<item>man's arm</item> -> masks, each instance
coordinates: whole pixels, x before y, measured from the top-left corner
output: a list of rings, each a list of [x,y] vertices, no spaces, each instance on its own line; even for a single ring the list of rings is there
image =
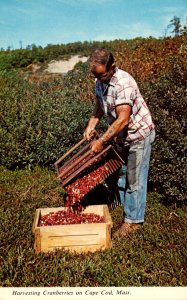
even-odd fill
[[[102,137],[92,143],[92,148],[91,148],[93,152],[99,152],[103,150],[104,146],[105,143],[110,141],[111,140],[128,125],[131,112],[131,106],[129,105],[123,104],[125,105],[120,105],[116,107],[116,110],[117,118],[102,136]]]

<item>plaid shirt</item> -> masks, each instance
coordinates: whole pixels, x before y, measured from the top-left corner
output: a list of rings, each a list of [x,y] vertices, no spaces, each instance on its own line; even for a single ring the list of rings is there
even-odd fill
[[[96,96],[101,106],[105,116],[109,124],[113,123],[117,117],[115,108],[117,105],[126,104],[131,105],[132,109],[128,126],[127,133],[123,132],[119,134],[120,139],[123,140],[126,145],[130,144],[143,139],[150,134],[150,132],[154,127],[150,112],[143,98],[140,93],[139,89],[136,82],[132,76],[126,72],[120,69],[116,68],[113,76],[108,84],[104,84],[97,80],[95,87]]]

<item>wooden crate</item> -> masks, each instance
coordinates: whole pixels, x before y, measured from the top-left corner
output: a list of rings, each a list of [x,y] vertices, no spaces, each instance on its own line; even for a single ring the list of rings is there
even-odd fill
[[[62,248],[67,249],[70,251],[75,251],[76,253],[89,252],[87,251],[94,252],[98,250],[102,250],[112,247],[111,234],[111,229],[113,225],[109,210],[107,205],[94,205],[90,206],[87,206],[83,213],[94,213],[105,217],[105,223],[76,224],[64,225],[38,226],[39,222],[41,216],[45,215],[51,212],[55,212],[66,209],[65,207],[49,208],[40,208],[36,210],[35,216],[32,229],[35,236],[35,241],[34,246],[36,253],[53,251]]]

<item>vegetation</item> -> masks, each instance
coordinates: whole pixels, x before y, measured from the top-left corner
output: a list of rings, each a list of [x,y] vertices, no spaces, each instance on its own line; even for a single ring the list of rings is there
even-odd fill
[[[1,119],[0,144],[0,163],[10,169],[20,168],[37,165],[52,167],[55,160],[82,137],[82,133],[93,107],[94,95],[93,91],[94,83],[89,75],[86,63],[80,63],[64,77],[57,77],[52,80],[35,82],[31,84],[19,75],[18,71],[3,71],[0,80]],[[186,88],[187,66],[186,61],[187,53],[186,49],[187,39],[186,34],[175,38],[168,38],[164,40],[146,39],[135,39],[134,42],[120,41],[111,42],[111,49],[115,51],[117,61],[117,65],[131,73],[138,81],[142,92],[151,110],[156,127],[157,137],[153,150],[150,174],[150,188],[164,195],[167,202],[173,201],[180,203],[184,202],[186,185],[185,170],[183,166],[186,149],[185,125],[186,107]],[[99,129],[103,130],[104,122]]]
[[[109,42],[79,43],[64,45],[49,46],[43,49],[34,45],[27,49],[0,51],[0,155],[0,188],[1,194],[0,225],[0,286],[140,286],[182,286],[186,285],[185,278],[186,179],[186,143],[185,120],[187,103],[186,90],[187,66],[187,40],[186,29],[181,30],[177,20],[173,18],[174,37],[155,39],[151,37],[147,39],[139,38],[132,40],[117,40]],[[97,46],[106,46],[114,52],[117,65],[132,74],[138,82],[143,95],[150,108],[156,128],[157,137],[153,147],[148,189],[149,188],[146,218],[143,228],[132,236],[114,239],[112,249],[85,255],[72,254],[66,251],[58,251],[54,253],[36,255],[33,248],[34,240],[31,229],[36,207],[55,207],[64,205],[64,191],[57,180],[53,165],[56,160],[80,139],[93,107],[94,97],[94,83],[88,71],[87,63],[79,63],[67,75],[44,79],[42,73],[40,80],[30,82],[25,79],[24,73],[27,66],[32,63],[44,64],[51,59],[67,59],[68,55],[75,54],[86,55]],[[122,211],[120,205],[111,211],[115,231],[122,222]],[[103,121],[97,131],[103,131],[106,125]]]
[[[165,206],[161,203],[162,196],[156,193],[149,193],[148,198],[146,220],[145,225],[133,235],[125,238],[114,238],[112,249],[86,254],[74,254],[64,250],[53,253],[35,255],[33,247],[34,243],[34,237],[31,230],[35,211],[38,207],[57,207],[63,205],[63,192],[53,172],[38,167],[31,171],[27,170],[11,171],[1,167],[1,186],[0,233],[1,237],[0,252],[0,285],[4,287],[27,287],[31,286],[44,287],[58,286],[67,287],[80,287],[89,286],[93,287],[108,286],[185,286],[186,282],[185,272],[186,268],[185,258],[186,236],[186,228],[185,209]],[[120,205],[111,211],[114,224],[113,232],[119,226],[122,219],[122,211]]]

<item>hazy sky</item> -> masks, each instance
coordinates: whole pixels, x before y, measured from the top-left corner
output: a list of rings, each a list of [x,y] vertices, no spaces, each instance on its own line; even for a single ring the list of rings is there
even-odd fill
[[[182,25],[186,24],[187,10],[187,0],[0,0],[0,48],[8,49],[9,46],[14,49],[33,44],[44,47],[48,44],[61,44],[72,43],[78,41],[98,41],[120,39],[129,39],[137,37],[150,37],[148,36],[159,37],[164,36],[167,26],[172,18],[176,16],[180,18]]]

